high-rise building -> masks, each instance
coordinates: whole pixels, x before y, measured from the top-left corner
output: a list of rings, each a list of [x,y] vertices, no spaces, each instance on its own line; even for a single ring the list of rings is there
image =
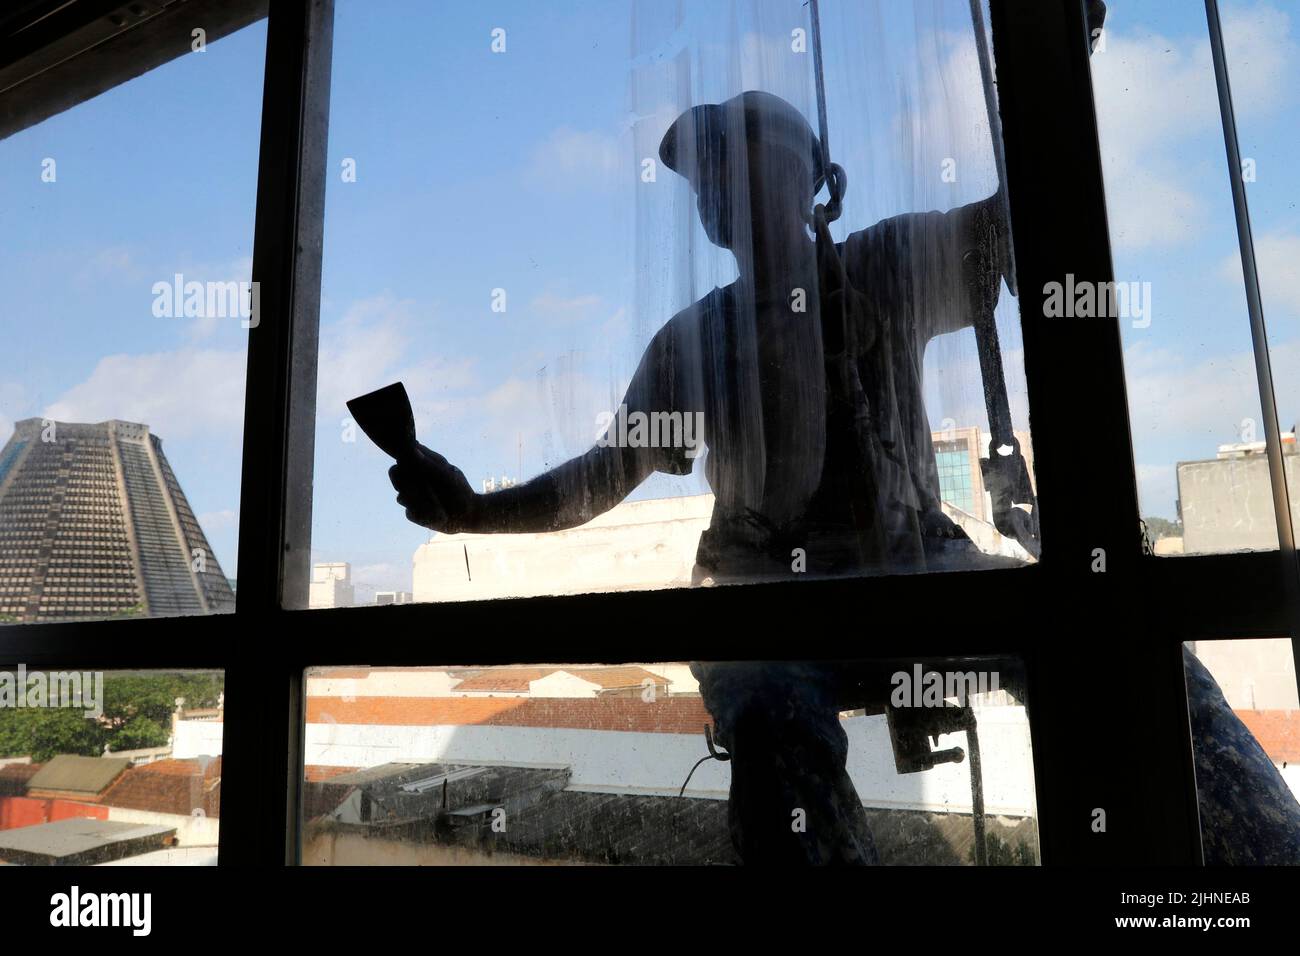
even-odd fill
[[[986,496],[988,491],[984,482],[981,459],[988,457],[989,434],[972,425],[931,432],[942,501],[982,522],[992,522],[992,505]],[[1028,432],[1017,431],[1013,433],[1018,441],[1029,472],[1031,488],[1034,484],[1032,444]]]
[[[976,426],[933,432],[932,439],[942,500],[980,520],[986,520],[983,479],[980,465],[981,451],[981,432]]]
[[[145,615],[165,616],[233,611],[235,596],[162,450],[162,444],[146,425],[113,420],[91,425],[28,419],[16,423],[14,434],[0,451],[0,619],[21,622]]]

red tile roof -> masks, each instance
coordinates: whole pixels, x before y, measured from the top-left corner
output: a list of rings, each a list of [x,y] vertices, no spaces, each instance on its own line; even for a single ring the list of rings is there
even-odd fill
[[[20,796],[26,793],[28,782],[41,768],[43,764],[30,763],[28,764],[11,764],[0,768],[0,796]]]
[[[107,789],[98,801],[105,805],[163,813],[188,815],[200,808],[206,816],[219,817],[220,802],[221,758],[217,757],[207,763],[206,771],[196,759],[180,760],[170,759],[130,768]]]
[[[456,691],[527,693],[531,682],[561,671],[595,684],[604,689],[640,687],[647,679],[660,686],[668,684],[668,679],[643,668],[634,666],[584,667],[569,666],[565,667],[502,668],[491,669],[465,679],[455,686]]]
[[[304,769],[304,778],[307,783],[324,783],[335,777],[361,769],[357,767],[340,767],[316,765],[306,765]]]
[[[372,670],[365,668],[324,667],[310,669],[306,676],[311,679],[321,678],[326,679],[365,679]]]
[[[515,726],[657,733],[702,734],[705,724],[713,723],[699,696],[661,697],[650,703],[638,697],[554,698],[502,697],[498,698],[450,697],[427,698],[405,697],[362,697],[347,701],[340,698],[312,697],[307,700],[307,723],[406,726],[450,726],[473,725]]]
[[[1276,763],[1300,762],[1300,710],[1235,710],[1234,712],[1255,737],[1271,759]]]
[[[668,685],[669,679],[640,667],[632,666],[620,666],[618,667],[594,668],[581,670],[567,669],[569,673],[575,674],[583,679],[591,681],[606,689],[644,686],[645,680],[660,686]]]

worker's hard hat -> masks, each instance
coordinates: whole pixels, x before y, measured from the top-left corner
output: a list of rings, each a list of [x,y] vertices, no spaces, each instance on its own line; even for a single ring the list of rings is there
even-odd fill
[[[700,105],[686,111],[671,125],[661,141],[659,152],[662,162],[675,172],[689,177],[691,165],[698,165],[708,157],[720,155],[723,147],[729,138],[740,137],[746,142],[755,142],[783,148],[805,162],[813,176],[817,191],[821,188],[823,177],[820,143],[804,116],[792,105],[778,96],[760,91],[747,91],[722,103]]]

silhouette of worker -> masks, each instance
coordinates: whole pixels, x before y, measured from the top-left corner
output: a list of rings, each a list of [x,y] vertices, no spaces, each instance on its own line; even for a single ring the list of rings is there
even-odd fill
[[[703,416],[705,473],[717,503],[697,554],[697,580],[721,581],[932,566],[953,550],[970,551],[965,534],[941,511],[936,468],[920,387],[922,352],[930,337],[966,326],[1000,280],[982,241],[1002,220],[998,197],[948,212],[900,216],[853,235],[840,247],[819,246],[813,239],[814,197],[826,181],[816,136],[796,108],[770,93],[750,91],[719,105],[696,106],[674,122],[661,143],[661,160],[690,181],[708,238],[735,255],[740,277],[679,312],[650,341],[620,406],[619,417],[669,412]],[[620,502],[654,471],[686,475],[694,466],[695,448],[606,442],[528,482],[487,495],[476,494],[459,470],[426,448],[417,463],[399,463],[390,472],[410,521],[448,533],[543,532],[580,526]],[[608,434],[628,433],[615,418]]]
[[[999,560],[982,554],[943,512],[920,379],[925,346],[934,336],[964,328],[995,302],[1010,260],[1002,194],[949,211],[898,215],[832,244],[825,207],[814,202],[824,187],[837,207],[848,179],[837,165],[826,168],[820,144],[802,114],[777,96],[752,90],[725,102],[689,109],[668,129],[659,148],[663,163],[689,180],[707,237],[735,255],[739,277],[677,313],[648,344],[618,413],[700,415],[707,449],[703,467],[716,501],[710,524],[699,541],[694,578],[698,584],[987,565]],[[853,676],[828,663],[718,662],[691,665],[732,768],[729,814],[733,842],[743,863],[872,863],[878,861],[863,807],[846,770],[847,740],[838,712],[862,704],[844,696]],[[505,533],[546,532],[579,526],[618,504],[653,472],[688,474],[696,449],[680,444],[601,441],[585,453],[521,485],[480,496],[445,458],[420,445],[418,458],[397,463],[389,473],[410,521],[441,532]],[[1192,715],[1227,709],[1193,682]],[[1105,8],[1095,1],[1089,8],[1098,27]],[[616,417],[607,435],[629,434]]]
[[[621,404],[620,415],[672,412],[701,415],[707,452],[703,467],[716,500],[712,519],[698,546],[695,580],[703,583],[955,566],[984,557],[941,509],[935,460],[921,392],[922,353],[931,337],[970,325],[975,311],[996,300],[1005,234],[999,196],[951,211],[896,216],[833,245],[816,195],[826,185],[837,204],[847,179],[838,166],[824,170],[819,141],[800,112],[777,96],[751,90],[723,103],[690,109],[671,126],[660,145],[661,160],[690,182],[706,234],[736,257],[739,278],[679,312],[652,338]],[[874,863],[875,853],[860,801],[845,770],[847,742],[837,714],[845,708],[836,667],[821,665],[730,662],[693,664],[721,743],[732,755],[731,828],[742,861]],[[541,532],[579,526],[620,502],[654,471],[686,475],[694,465],[692,448],[605,443],[522,485],[480,496],[445,458],[421,447],[419,460],[393,466],[391,478],[411,521],[444,532]],[[803,830],[791,827],[792,807],[806,814]]]

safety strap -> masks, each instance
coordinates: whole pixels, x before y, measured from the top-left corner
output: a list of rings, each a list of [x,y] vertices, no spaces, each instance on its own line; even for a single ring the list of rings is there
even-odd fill
[[[994,310],[997,299],[996,284],[990,292],[986,276],[979,275],[980,289],[985,291],[977,299],[977,313],[973,319],[991,438],[987,458],[981,460],[982,473],[992,498],[995,527],[1003,534],[1015,539],[1036,558],[1040,555],[1038,510],[1026,463],[1013,430]],[[982,0],[970,0],[970,9],[986,110],[1000,191],[1005,196],[1007,177],[1000,117],[994,97],[994,80],[982,9]],[[1012,243],[1006,243],[1007,270],[1015,294],[1016,267]],[[994,226],[990,223],[986,243],[999,245]],[[1030,512],[1017,508],[1017,504],[1030,505]],[[1001,448],[1009,448],[1009,454],[1002,454]]]
[[[976,263],[974,279],[978,280],[977,313],[972,317],[990,432],[989,457],[981,459],[981,470],[992,500],[995,526],[999,532],[1016,540],[1036,558],[1040,555],[1037,507],[1025,460],[1014,433],[994,311],[997,299],[996,285],[990,291],[986,273],[992,263]],[[825,205],[825,222],[835,221],[842,210],[842,199],[847,183],[843,168],[831,162],[830,156],[820,23],[819,0],[809,0],[822,169],[826,178],[831,200]],[[1000,120],[994,99],[993,76],[980,0],[969,0],[985,101],[1000,188],[1005,189],[1006,175]],[[995,223],[986,222],[983,249],[999,245]],[[1015,274],[1014,252],[1007,242],[1008,274],[1013,283]],[[1031,507],[1029,513],[1015,506],[1020,503]]]

